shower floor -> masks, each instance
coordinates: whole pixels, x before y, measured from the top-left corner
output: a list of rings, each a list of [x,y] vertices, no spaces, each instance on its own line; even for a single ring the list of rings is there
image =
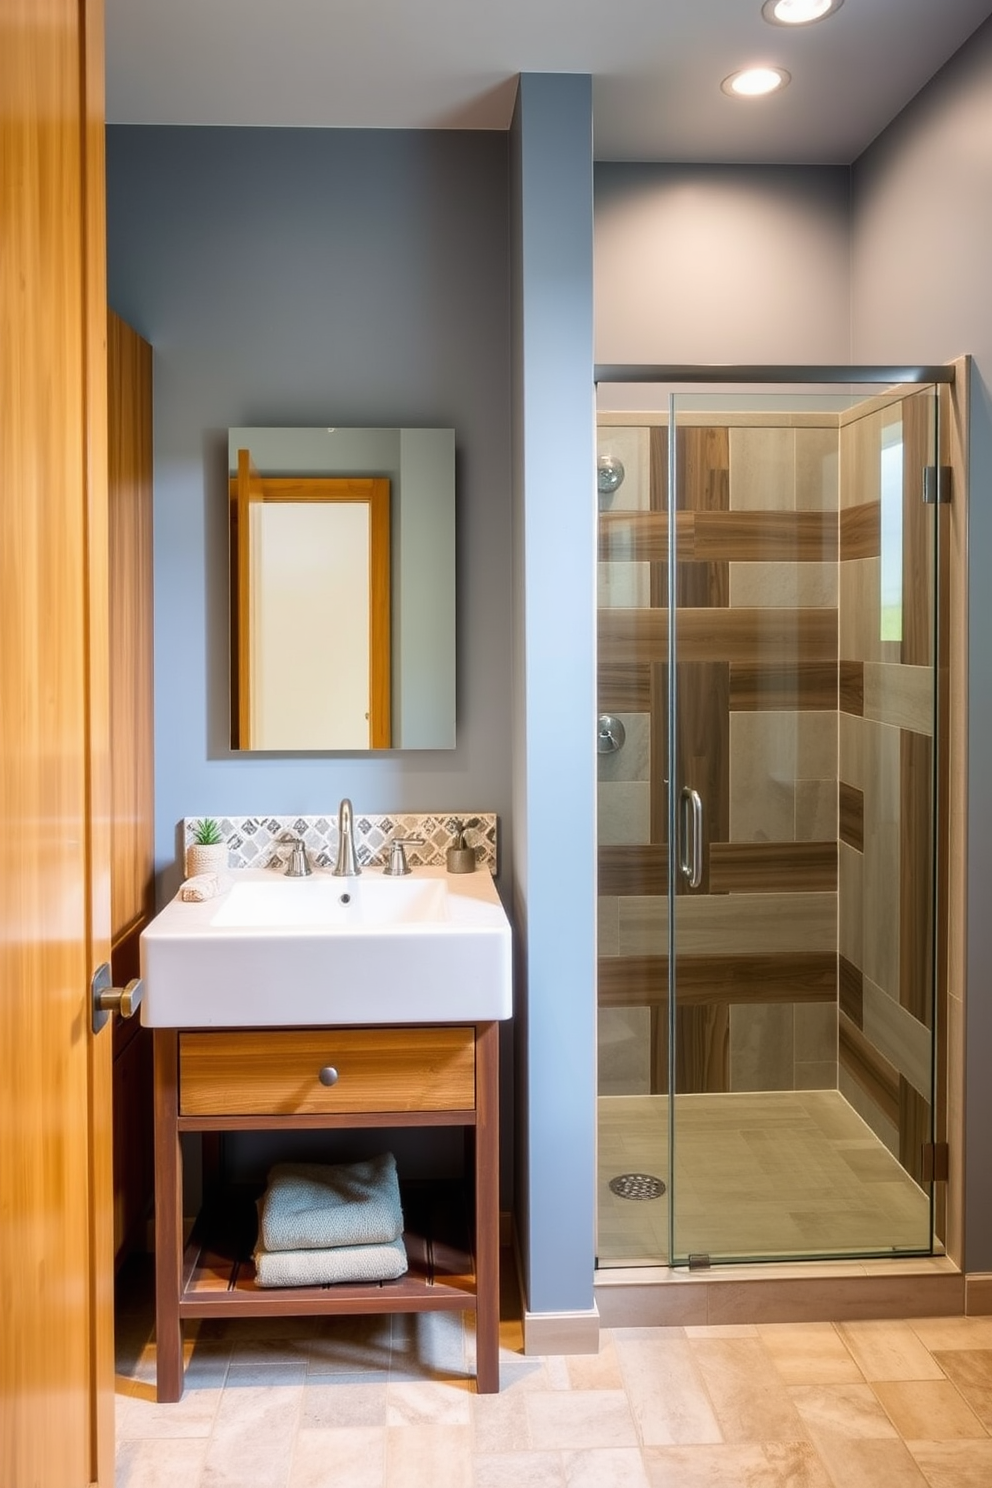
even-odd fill
[[[930,1201],[838,1091],[786,1092],[686,1095],[675,1097],[676,1258],[699,1252],[717,1259],[872,1255],[930,1251]],[[600,1096],[598,1104],[598,1265],[668,1264],[668,1193],[653,1200],[629,1200],[611,1193],[608,1181],[624,1173],[649,1173],[662,1179],[670,1191],[667,1143],[668,1099],[664,1096]]]

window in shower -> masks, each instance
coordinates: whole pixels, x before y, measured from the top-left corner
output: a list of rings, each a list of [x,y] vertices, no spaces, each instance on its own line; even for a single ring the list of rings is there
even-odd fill
[[[903,431],[901,415],[882,426],[880,461],[880,561],[881,641],[902,641],[903,567]]]

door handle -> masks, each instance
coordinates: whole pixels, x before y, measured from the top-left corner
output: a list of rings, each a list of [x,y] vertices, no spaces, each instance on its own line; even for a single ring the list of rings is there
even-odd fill
[[[144,992],[143,982],[136,978],[129,981],[123,989],[114,987],[109,963],[103,963],[94,974],[91,983],[91,1021],[93,1033],[98,1034],[114,1011],[118,1012],[123,1018],[130,1018],[141,1003]]]
[[[696,888],[701,884],[703,867],[703,806],[700,794],[694,789],[683,786],[680,796],[680,831],[679,862],[680,870],[690,888]]]

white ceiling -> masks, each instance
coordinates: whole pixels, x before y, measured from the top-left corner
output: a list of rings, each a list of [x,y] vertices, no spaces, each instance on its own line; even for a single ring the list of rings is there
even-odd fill
[[[512,111],[516,75],[522,72],[590,73],[594,79],[595,157],[612,160],[850,163],[992,11],[992,0],[846,0],[836,15],[807,28],[773,27],[763,21],[758,0],[333,0],[107,0],[107,117],[111,123],[506,129]],[[793,81],[781,94],[764,100],[732,100],[719,91],[724,76],[755,61],[786,67]]]

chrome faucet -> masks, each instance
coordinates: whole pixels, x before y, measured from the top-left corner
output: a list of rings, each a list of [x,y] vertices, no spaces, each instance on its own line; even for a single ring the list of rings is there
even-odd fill
[[[355,849],[353,830],[353,812],[351,800],[346,798],[341,801],[339,810],[338,825],[339,835],[337,861],[332,871],[334,875],[349,877],[358,875],[361,871]]]
[[[312,870],[307,857],[305,846],[302,840],[298,838],[288,839],[291,852],[285,871],[285,876],[300,877],[311,875]]]

